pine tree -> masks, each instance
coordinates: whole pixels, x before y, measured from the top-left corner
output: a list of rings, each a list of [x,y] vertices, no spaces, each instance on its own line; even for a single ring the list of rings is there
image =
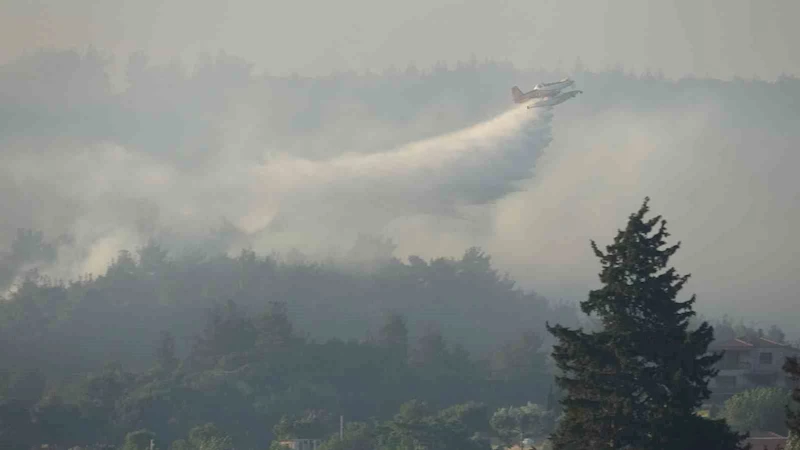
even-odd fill
[[[704,321],[695,331],[688,331],[695,297],[685,301],[676,301],[677,295],[690,276],[679,275],[668,264],[670,257],[680,248],[680,244],[666,247],[666,222],[659,216],[645,221],[650,198],[646,198],[638,212],[630,216],[625,230],[620,230],[604,254],[592,240],[591,245],[602,266],[599,278],[604,286],[590,292],[588,299],[580,304],[586,315],[596,315],[602,325],[599,331],[591,332],[546,324],[558,341],[552,354],[561,373],[555,380],[566,394],[562,402],[566,414],[551,439],[556,449],[614,449],[627,448],[660,450],[696,448],[730,450],[738,448],[743,437],[733,432],[723,422],[699,417],[695,411],[710,394],[707,383],[716,373],[713,366],[723,355],[708,353],[714,330]]]
[[[786,359],[783,369],[792,381],[796,383],[791,395],[794,404],[787,405],[786,413],[787,417],[786,423],[791,437],[791,446],[787,443],[787,450],[800,450],[800,410],[797,409],[800,405],[800,376],[800,360],[796,357],[792,357]]]

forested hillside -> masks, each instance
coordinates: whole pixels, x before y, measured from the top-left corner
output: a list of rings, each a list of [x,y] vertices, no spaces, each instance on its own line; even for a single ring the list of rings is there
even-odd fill
[[[257,179],[269,188],[253,193],[249,169],[279,158],[298,158],[298,165],[346,154],[379,153],[489,119],[510,105],[510,86],[566,75],[551,71],[521,71],[508,64],[474,61],[426,70],[410,67],[379,74],[342,73],[320,78],[280,77],[254,73],[247,62],[225,55],[206,59],[191,70],[177,65],[152,65],[139,54],[126,63],[123,87],[112,90],[104,57],[91,52],[37,52],[0,69],[0,296],[0,443],[25,448],[47,442],[67,445],[120,444],[131,431],[148,429],[130,439],[145,439],[151,431],[164,443],[198,438],[212,422],[242,448],[265,448],[281,418],[318,412],[368,422],[373,417],[407,425],[451,423],[441,408],[473,400],[492,407],[552,402],[551,336],[544,332],[545,322],[570,327],[591,323],[563,298],[583,300],[568,283],[577,279],[578,260],[591,253],[581,227],[600,228],[623,212],[623,203],[601,208],[603,198],[635,197],[634,189],[653,188],[674,205],[712,204],[703,210],[683,209],[678,229],[691,240],[687,260],[700,266],[701,303],[722,305],[731,291],[746,298],[758,288],[777,305],[793,292],[781,274],[792,270],[792,241],[776,239],[797,220],[784,208],[795,195],[794,184],[777,185],[793,172],[788,149],[800,136],[793,110],[800,101],[800,79],[784,77],[773,83],[754,80],[668,80],[653,74],[635,75],[616,70],[593,74],[576,67],[571,74],[587,94],[561,111],[553,151],[588,147],[601,135],[622,150],[639,145],[653,151],[617,156],[601,145],[598,157],[565,151],[569,169],[544,179],[545,186],[517,203],[483,205],[483,214],[462,213],[459,231],[446,222],[405,232],[427,244],[461,233],[447,256],[423,257],[398,249],[393,242],[338,225],[281,221],[302,214],[288,196],[277,213],[250,210],[268,201],[286,179]],[[725,319],[715,322],[717,338],[764,334],[780,342],[786,339],[783,329]],[[652,135],[635,135],[654,122],[663,148],[674,130],[663,124],[680,123],[675,149],[684,151],[666,171]],[[660,185],[647,185],[655,172],[694,176]],[[623,176],[593,185],[607,166],[621,166]],[[704,176],[723,161],[728,169],[715,185]],[[343,202],[353,217],[380,206]],[[484,240],[506,251],[489,255],[475,244]],[[433,409],[414,415],[415,403],[400,406],[416,397]],[[764,249],[760,239],[738,239],[771,233],[773,247]],[[748,250],[765,252],[757,265],[746,255]],[[319,248],[313,255],[291,249],[296,246]],[[599,200],[582,195],[589,191],[608,194]],[[730,253],[710,253],[707,241]],[[498,267],[516,268],[513,279]],[[791,321],[793,310],[774,319]],[[758,193],[769,193],[770,202],[759,201]]]
[[[461,259],[443,258],[427,261],[412,257],[407,263],[396,260],[382,263],[370,272],[359,272],[330,263],[288,262],[278,256],[260,256],[248,250],[235,257],[194,253],[176,259],[154,243],[133,253],[122,251],[102,275],[60,283],[33,274],[0,306],[5,367],[43,368],[60,374],[100,368],[108,360],[116,360],[131,368],[148,367],[152,361],[152,345],[161,332],[168,331],[175,337],[179,354],[186,354],[193,336],[201,331],[204,314],[213,305],[234,301],[242,311],[257,315],[272,302],[284,303],[292,321],[303,334],[318,339],[338,338],[363,340],[373,336],[387,314],[398,313],[410,321],[410,334],[413,339],[435,329],[480,357],[495,351],[503,342],[516,340],[527,331],[541,332],[545,320],[577,324],[577,314],[573,307],[552,305],[545,299],[515,287],[513,281],[501,275],[491,266],[490,258],[477,249],[469,249]],[[36,235],[20,233],[21,240]]]
[[[771,295],[785,302],[791,296],[776,283],[760,286],[756,280],[793,273],[791,245],[752,248],[770,267],[750,268],[732,253],[721,257],[728,265],[713,264],[712,251],[732,252],[731,239],[744,240],[755,228],[782,237],[798,220],[781,209],[797,195],[791,172],[799,136],[792,107],[800,102],[800,79],[785,76],[773,82],[754,80],[665,79],[658,74],[630,74],[622,68],[589,73],[578,64],[568,70],[523,70],[499,61],[468,61],[449,67],[418,68],[413,65],[379,73],[337,73],[326,77],[278,76],[258,71],[247,61],[223,53],[192,64],[156,64],[140,53],[118,64],[123,78],[111,83],[112,61],[91,49],[87,52],[41,51],[0,67],[0,145],[5,164],[0,168],[0,249],[10,249],[0,265],[0,286],[4,288],[33,265],[64,280],[102,272],[119,249],[133,250],[154,236],[169,249],[199,246],[213,254],[253,247],[263,254],[298,247],[315,251],[315,256],[351,248],[357,233],[393,233],[398,255],[457,256],[477,244],[491,253],[497,266],[513,272],[517,282],[549,297],[579,302],[591,271],[575,252],[588,259],[580,241],[587,241],[586,221],[575,217],[590,213],[607,224],[630,206],[624,203],[656,189],[670,193],[669,207],[691,228],[695,252],[686,258],[706,269],[697,275],[698,290],[714,303],[733,296],[742,306],[768,285],[780,288]],[[440,135],[489,119],[510,106],[510,89],[570,74],[585,94],[558,111],[553,139],[544,161],[518,189],[528,191],[473,213],[460,211],[463,221],[424,221],[410,207],[408,221],[389,229],[360,229],[300,221],[304,213],[292,200],[279,195],[283,180],[265,179],[257,197],[248,170],[277,159],[328,160],[343,154],[385,153],[414,140]],[[18,228],[41,231],[50,247],[40,253],[10,256]],[[356,219],[376,209],[369,204],[344,204]],[[747,274],[747,284],[736,288],[713,280]],[[253,205],[272,202],[277,210],[252,212]],[[726,227],[725,240],[700,231]],[[591,205],[612,200],[620,202],[599,210]],[[691,206],[670,200],[694,197]]]
[[[408,399],[423,398],[433,406],[442,407],[473,400],[496,407],[546,399],[551,380],[541,336],[534,331],[544,319],[557,320],[557,312],[535,296],[518,291],[492,271],[487,257],[472,249],[460,260],[413,261],[407,265],[396,260],[370,275],[347,274],[319,264],[285,264],[244,251],[240,257],[173,261],[154,245],[140,250],[136,258],[123,252],[102,276],[61,285],[30,279],[0,307],[2,321],[2,423],[23,422],[29,408],[36,420],[24,430],[16,427],[14,436],[29,442],[88,443],[119,443],[126,433],[144,427],[168,442],[184,437],[192,427],[212,421],[245,446],[266,445],[273,436],[270,428],[283,416],[317,408],[355,420],[390,416]],[[530,329],[502,330],[503,323],[514,313],[529,314]],[[464,342],[495,349],[485,354],[467,352]],[[326,334],[342,338],[321,339]]]

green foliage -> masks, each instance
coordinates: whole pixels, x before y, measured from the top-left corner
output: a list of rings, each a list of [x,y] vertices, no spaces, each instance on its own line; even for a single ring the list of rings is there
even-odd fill
[[[187,441],[183,439],[178,439],[180,440],[173,441],[169,448],[169,450],[192,450],[192,449]]]
[[[194,428],[189,433],[189,437],[187,442],[190,450],[234,450],[233,439],[223,432],[215,424],[208,423]]]
[[[18,229],[14,239],[11,244],[10,252],[4,258],[0,256],[0,291],[7,289],[14,280],[14,278],[24,266],[34,263],[44,264],[51,263],[56,259],[57,253],[57,245],[61,242],[47,242],[42,232],[29,229]]]
[[[326,437],[334,431],[338,422],[335,417],[326,411],[322,410],[309,410],[300,415],[291,417],[283,416],[273,429],[275,436],[279,439],[322,439]]]
[[[782,329],[775,325],[771,325],[767,332],[765,336],[768,339],[778,343],[786,343],[786,336]]]
[[[17,400],[0,400],[0,448],[14,450],[21,449],[28,450],[35,444],[37,436],[37,430],[31,420],[30,412],[24,403]]]
[[[538,372],[541,372],[545,364],[545,353],[541,352],[543,341],[540,335],[534,331],[528,330],[521,333],[516,339],[506,342],[498,351],[494,352],[491,363],[492,372],[495,377],[508,380],[527,378],[533,376]]]
[[[786,433],[786,408],[790,398],[789,392],[785,389],[774,387],[759,387],[737,393],[727,400],[722,408],[721,415],[732,428],[740,432],[759,431],[770,431],[782,434]]]
[[[639,449],[719,448],[734,449],[741,438],[719,423],[698,417],[694,411],[709,397],[708,380],[717,373],[712,367],[722,355],[709,355],[706,350],[713,337],[713,329],[705,322],[689,331],[695,297],[683,302],[675,300],[689,275],[680,276],[668,265],[670,257],[679,249],[680,244],[664,248],[668,235],[665,222],[659,216],[646,220],[648,198],[637,212],[630,216],[626,228],[620,231],[603,254],[593,241],[591,246],[603,266],[599,277],[603,287],[589,292],[589,298],[579,306],[586,315],[596,315],[602,327],[597,331],[587,332],[558,325],[547,328],[559,341],[554,347],[553,357],[560,372],[556,379],[566,394],[562,401],[564,416],[551,438],[555,448],[584,449],[633,447]],[[703,431],[699,436],[684,430]]]
[[[488,411],[485,405],[472,402],[452,406],[436,412],[427,402],[412,400],[403,404],[393,418],[384,422],[350,422],[346,424],[341,439],[338,433],[331,433],[329,438],[322,445],[322,450],[388,450],[447,449],[488,450],[488,442],[478,437],[477,433],[483,430],[488,430]],[[295,423],[302,421],[309,422],[309,419],[296,418],[282,420],[279,428],[288,429]],[[291,433],[276,429],[277,436],[292,437]],[[281,450],[278,442],[273,440],[271,450]],[[306,418],[320,415],[306,414]]]
[[[350,422],[345,425],[342,438],[337,435],[332,436],[321,446],[320,450],[375,450],[378,438],[376,428],[368,423],[358,422]]]
[[[168,367],[173,364],[169,351],[182,360],[188,352],[194,354],[191,363],[206,367],[214,366],[222,354],[227,354],[223,336],[227,332],[230,344],[258,333],[260,341],[247,344],[261,352],[287,350],[294,342],[284,342],[299,329],[312,332],[317,339],[360,339],[370,330],[378,330],[378,340],[395,348],[395,353],[410,355],[412,344],[422,334],[408,325],[438,316],[437,328],[444,338],[461,343],[471,353],[487,354],[506,342],[517,338],[532,322],[528,319],[535,316],[534,328],[540,328],[545,319],[576,320],[574,310],[560,306],[551,307],[546,299],[524,292],[490,266],[490,258],[477,249],[468,249],[461,258],[439,258],[427,261],[412,256],[406,264],[396,259],[379,265],[368,273],[346,271],[332,263],[289,264],[275,255],[259,256],[246,250],[238,256],[170,254],[154,241],[135,252],[121,251],[101,277],[88,276],[65,283],[52,283],[46,278],[32,275],[0,307],[0,350],[5,356],[0,367],[35,367],[43,371],[74,375],[99,370],[111,354],[121,355],[123,365],[137,371],[148,369],[165,356]],[[229,314],[247,314],[251,311],[264,314],[250,329],[237,327],[235,318]],[[209,348],[207,338],[215,333],[221,348]],[[233,325],[228,329],[215,327],[214,319]],[[166,331],[173,341],[153,339]],[[226,310],[229,300],[238,305],[238,311]],[[479,330],[462,324],[481,321]],[[393,311],[394,317],[386,319],[386,312]],[[200,334],[199,342],[191,342]]]
[[[800,435],[792,430],[788,436],[786,444],[783,450],[800,450]]]
[[[212,423],[208,423],[203,425],[192,428],[189,433],[188,439],[180,439],[172,442],[169,450],[233,450],[234,446],[231,437],[224,433]]]
[[[157,343],[156,354],[156,364],[165,371],[172,371],[176,369],[179,363],[179,359],[177,358],[175,346],[175,337],[168,331],[163,331]]]
[[[466,403],[454,405],[444,409],[439,413],[439,417],[447,422],[454,423],[461,423],[469,430],[480,433],[486,433],[491,430],[489,412],[489,407],[485,404],[471,401]]]
[[[43,442],[62,443],[70,446],[82,443],[89,437],[93,422],[82,416],[85,412],[79,406],[67,403],[57,395],[49,395],[32,409],[39,435],[39,440]]]
[[[454,414],[454,410],[433,414],[425,402],[413,401],[403,405],[399,413],[391,420],[383,424],[380,429],[380,441],[384,448],[396,450],[457,450],[489,450],[488,442],[480,438],[464,423],[457,419],[458,414]]]
[[[490,420],[490,424],[496,434],[503,442],[507,446],[521,443],[523,439],[540,437],[544,435],[549,431],[553,422],[552,418],[553,412],[546,410],[539,405],[528,402],[525,406],[502,408],[496,411],[492,416]]]
[[[413,399],[400,405],[399,412],[395,415],[395,419],[399,419],[403,421],[417,421],[422,420],[426,417],[433,415],[434,411],[427,402],[415,399]]]
[[[39,370],[34,369],[30,370],[22,370],[3,373],[4,382],[2,388],[2,398],[18,400],[29,406],[33,405],[41,399],[45,390],[46,382],[45,376]]]
[[[195,369],[210,369],[215,367],[219,364],[251,351],[255,348],[257,333],[253,322],[248,319],[233,300],[229,300],[223,305],[214,305],[207,315],[206,325],[191,351],[189,359]],[[224,367],[229,364],[220,364]]]
[[[394,353],[393,358],[404,363],[408,358],[409,354],[409,332],[405,317],[395,312],[388,314],[384,322],[379,331],[378,341],[379,345],[383,346],[390,350]]]
[[[256,348],[260,353],[265,354],[272,352],[279,352],[289,350],[296,342],[295,331],[290,319],[286,303],[273,301],[268,303],[266,311],[257,318],[254,323],[254,328],[257,334],[257,339],[255,344]]]
[[[126,434],[122,450],[150,450],[151,440],[155,440],[156,435],[148,430],[143,429]]]
[[[752,324],[748,325],[741,319],[735,322],[727,315],[721,319],[714,322],[714,331],[715,339],[721,341],[730,340],[736,338],[743,338],[747,340],[754,340],[760,338],[765,338],[778,343],[786,343],[786,337],[784,331],[776,325],[772,324],[766,332]]]
[[[685,449],[717,449],[721,450],[742,449],[747,449],[748,445],[743,443],[746,435],[733,432],[723,419],[710,419],[694,415],[689,416],[683,416],[668,426],[658,431],[669,436],[669,446],[655,447],[655,448],[680,450]]]
[[[785,407],[786,415],[786,425],[790,432],[794,434],[795,438],[800,437],[800,359],[797,357],[791,357],[786,359],[783,369],[787,376],[795,385],[791,393],[791,402]]]

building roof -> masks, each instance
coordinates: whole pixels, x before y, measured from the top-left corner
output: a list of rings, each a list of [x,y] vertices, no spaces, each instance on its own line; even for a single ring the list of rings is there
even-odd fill
[[[787,437],[771,432],[764,432],[752,431],[749,438],[745,439],[747,443],[751,444],[752,450],[761,450],[765,449],[770,450],[779,450],[784,448],[788,439]]]
[[[783,344],[764,338],[749,339],[740,337],[726,341],[718,342],[714,342],[708,347],[712,349],[731,350],[745,350],[755,348],[783,348],[795,350],[800,352],[800,350],[787,344]]]
[[[751,431],[749,437],[752,438],[778,438],[787,439],[787,437],[786,436],[782,436],[776,433],[769,431]]]

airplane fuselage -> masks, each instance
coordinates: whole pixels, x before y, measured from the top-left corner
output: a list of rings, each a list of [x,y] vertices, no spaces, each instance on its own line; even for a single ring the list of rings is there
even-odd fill
[[[541,107],[545,107],[557,105],[566,101],[583,92],[579,90],[574,90],[558,95],[546,98],[544,100],[538,101],[532,104],[527,107],[528,109]]]
[[[534,91],[539,91],[543,92],[552,93],[560,91],[574,84],[574,81],[568,78],[566,78],[557,82],[537,84],[534,88]]]
[[[559,81],[548,83],[543,83],[537,84],[530,92],[523,92],[516,86],[512,87],[512,96],[516,104],[525,103],[535,99],[553,97],[559,94],[565,88],[574,84],[574,81],[568,78],[565,78]]]
[[[563,79],[555,82],[537,84],[534,89],[528,92],[522,92],[518,86],[512,86],[511,91],[514,102],[518,104],[530,103],[527,108],[547,107],[556,105],[564,102],[582,92],[583,91],[575,90],[564,93],[560,92],[565,88],[574,84],[574,81],[568,78]]]
[[[544,98],[553,94],[550,92],[532,90],[534,91],[524,92],[514,92],[512,91],[515,104],[516,103],[525,103],[532,100],[539,98]]]

